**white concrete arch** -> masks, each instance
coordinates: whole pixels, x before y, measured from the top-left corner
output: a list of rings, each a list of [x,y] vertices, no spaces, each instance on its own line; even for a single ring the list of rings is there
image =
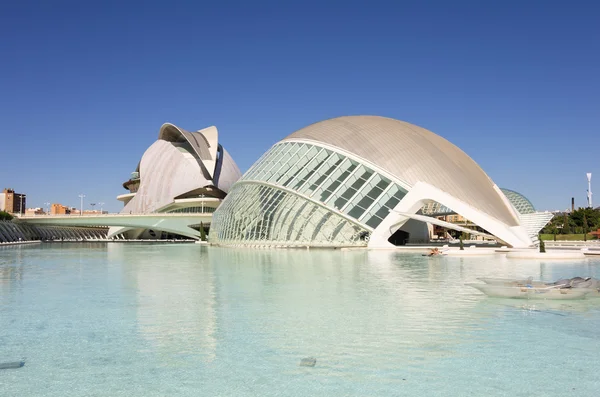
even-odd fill
[[[394,246],[388,240],[392,234],[411,218],[410,214],[416,214],[428,200],[433,200],[449,208],[473,222],[507,244],[513,247],[529,247],[534,244],[523,226],[515,226],[509,225],[441,190],[425,182],[417,182],[412,188],[388,215],[372,234],[368,246],[372,248],[385,248]],[[417,215],[413,218],[421,220]]]

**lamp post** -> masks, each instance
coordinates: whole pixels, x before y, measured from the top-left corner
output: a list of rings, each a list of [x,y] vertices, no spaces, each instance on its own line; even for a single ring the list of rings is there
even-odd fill
[[[106,203],[102,202],[99,202],[98,204],[100,207],[100,214],[103,214],[103,205]]]
[[[95,208],[96,203],[90,203],[90,205],[92,208],[92,213],[94,210],[94,206]]]
[[[50,213],[50,202],[45,202],[44,205],[45,205],[47,210],[46,213],[48,216]]]
[[[83,216],[83,200],[86,196],[83,194],[79,194],[79,196],[78,196],[81,200],[81,205],[80,216]]]

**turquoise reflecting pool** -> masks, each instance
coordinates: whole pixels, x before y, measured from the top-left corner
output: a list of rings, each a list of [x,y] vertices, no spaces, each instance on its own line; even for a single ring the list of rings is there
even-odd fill
[[[575,276],[600,276],[600,261],[593,259],[569,262],[507,259],[503,256],[426,258],[419,255],[385,251],[293,250],[263,250],[208,248],[193,244],[53,244],[0,248],[0,363],[25,358],[24,368],[0,370],[0,395],[5,396],[330,396],[385,396],[408,395],[441,396],[505,396],[560,395],[593,396],[600,390],[598,355],[600,348],[600,300],[550,302],[491,299],[463,283],[477,282],[476,277],[533,277],[548,281]],[[298,364],[305,357],[316,357],[316,367],[303,367]]]

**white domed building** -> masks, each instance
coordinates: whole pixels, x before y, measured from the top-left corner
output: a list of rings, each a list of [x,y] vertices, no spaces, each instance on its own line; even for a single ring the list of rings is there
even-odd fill
[[[233,186],[222,204],[214,214],[209,241],[217,245],[342,247],[350,246],[386,247],[429,238],[428,225],[432,224],[463,231],[462,227],[437,219],[427,208],[444,207],[468,219],[484,231],[466,230],[472,234],[480,234],[513,247],[528,247],[536,244],[538,231],[551,219],[552,214],[535,212],[527,199],[515,192],[510,199],[467,154],[445,139],[423,128],[395,119],[373,116],[348,116],[318,122],[293,133],[274,145]],[[524,207],[523,213],[513,204],[518,202]]]
[[[190,132],[168,123],[160,128],[158,139],[145,151],[135,171],[123,185],[129,192],[116,198],[124,202],[123,214],[182,213],[207,214],[205,226],[210,224],[211,215],[224,199],[231,187],[241,176],[241,172],[228,152],[219,144],[217,128],[213,126],[199,131]],[[127,238],[158,238],[167,232],[177,234],[172,230],[161,230],[160,221],[150,228],[110,227],[109,237],[120,236]],[[198,225],[189,225],[197,229]]]

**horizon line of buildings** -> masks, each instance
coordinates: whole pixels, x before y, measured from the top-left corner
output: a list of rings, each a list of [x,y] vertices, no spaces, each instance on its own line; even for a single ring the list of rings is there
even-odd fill
[[[12,215],[23,215],[27,216],[44,215],[81,215],[81,208],[66,206],[59,203],[52,203],[47,208],[37,207],[27,208],[27,195],[24,193],[17,193],[11,188],[4,188],[0,196],[0,210],[8,213]],[[87,210],[83,209],[83,215],[89,215],[108,214],[108,211],[104,210]]]

